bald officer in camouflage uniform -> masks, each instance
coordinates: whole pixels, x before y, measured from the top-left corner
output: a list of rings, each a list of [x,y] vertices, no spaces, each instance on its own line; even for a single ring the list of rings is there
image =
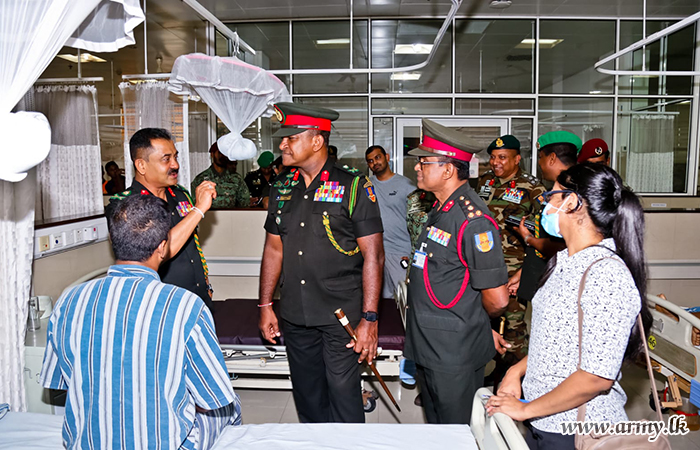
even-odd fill
[[[477,389],[483,385],[484,367],[505,342],[491,329],[489,317],[501,316],[507,305],[507,271],[502,252],[497,224],[489,215],[487,207],[468,184],[469,162],[479,146],[457,131],[424,119],[422,144],[408,153],[420,159],[415,167],[418,187],[433,193],[437,198],[420,235],[412,263],[408,286],[408,302],[404,356],[416,362],[417,376],[427,422],[443,424],[466,424],[470,422],[473,397]]]
[[[280,147],[284,165],[290,168],[279,174],[271,189],[267,219],[265,225],[267,233],[261,268],[259,326],[264,338],[271,342],[280,336],[280,325],[272,306],[274,292],[281,273],[281,326],[288,355],[295,403],[301,422],[365,422],[360,380],[360,361],[374,361],[377,344],[377,308],[381,289],[384,257],[381,218],[372,183],[354,169],[337,164],[328,155],[328,141],[332,121],[339,117],[337,111],[292,103],[279,103],[274,107],[282,127],[275,135],[283,138]],[[341,307],[357,333],[357,343],[352,342],[333,313]]]
[[[538,179],[520,170],[520,142],[513,135],[504,135],[493,141],[487,149],[490,158],[489,162],[491,169],[481,177],[477,186],[477,192],[488,206],[501,231],[501,243],[510,279],[516,275],[521,268],[525,257],[525,244],[514,226],[506,224],[506,218],[514,216],[520,219],[526,215],[533,219],[542,207],[538,199],[545,189]],[[527,326],[524,321],[527,303],[519,302],[515,295],[511,295],[505,317],[505,338],[511,345],[505,355],[496,358],[497,366],[494,372],[494,377],[498,382],[509,367],[527,355],[528,343]]]

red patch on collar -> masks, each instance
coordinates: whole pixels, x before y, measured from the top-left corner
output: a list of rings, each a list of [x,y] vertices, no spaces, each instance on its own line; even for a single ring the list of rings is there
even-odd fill
[[[447,203],[446,203],[442,210],[445,212],[448,212],[454,205],[454,200],[451,200]]]

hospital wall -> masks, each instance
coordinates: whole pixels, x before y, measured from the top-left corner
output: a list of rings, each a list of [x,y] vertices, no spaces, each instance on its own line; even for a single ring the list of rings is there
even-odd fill
[[[210,279],[214,289],[214,300],[223,300],[227,298],[257,298],[259,265],[265,238],[263,227],[266,215],[264,211],[209,211],[200,226],[200,240],[209,265]],[[649,292],[654,294],[663,293],[673,302],[685,306],[699,306],[700,300],[696,293],[700,291],[700,213],[690,212],[652,212],[646,214],[646,247],[650,270]],[[108,242],[102,242],[40,259],[34,262],[33,295],[49,295],[56,299],[65,287],[78,278],[95,270],[112,264],[114,259]]]

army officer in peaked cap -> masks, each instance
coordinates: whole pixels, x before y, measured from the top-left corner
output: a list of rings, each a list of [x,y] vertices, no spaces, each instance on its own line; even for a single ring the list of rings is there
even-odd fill
[[[469,162],[480,146],[457,131],[423,119],[423,139],[419,147],[410,151],[409,155],[418,156],[416,170],[418,187],[435,194],[437,199],[419,238],[411,267],[408,288],[408,306],[406,318],[406,339],[404,355],[416,362],[418,381],[427,422],[443,424],[466,424],[470,423],[473,395],[483,385],[484,367],[497,351],[504,352],[505,341],[491,329],[489,317],[498,317],[505,309],[508,303],[506,284],[508,277],[500,242],[499,229],[485,204],[468,184]]]
[[[280,147],[284,166],[291,168],[279,174],[270,191],[269,211],[265,226],[267,233],[261,268],[259,326],[264,338],[271,342],[282,332],[289,359],[294,398],[300,422],[365,422],[360,380],[360,362],[372,362],[376,354],[378,321],[377,309],[382,282],[383,264],[382,223],[372,184],[354,169],[340,165],[328,157],[328,142],[332,121],[340,117],[336,111],[293,103],[279,103],[274,106],[282,128],[274,135],[283,138]],[[341,307],[357,333],[357,343],[350,343],[347,333],[333,313]],[[280,322],[273,309],[273,294],[281,275]]]

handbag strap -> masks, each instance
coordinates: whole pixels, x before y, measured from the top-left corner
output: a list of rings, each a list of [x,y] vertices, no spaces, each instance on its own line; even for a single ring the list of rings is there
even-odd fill
[[[640,332],[650,384],[650,387],[654,401],[657,415],[659,421],[663,422],[663,418],[659,400],[648,350],[646,338],[640,313],[637,317],[637,324]],[[617,262],[627,268],[623,262],[611,257],[603,257],[591,263],[585,271],[580,281],[577,301],[578,317],[578,326],[579,356],[577,370],[580,370],[582,351],[582,340],[583,312],[581,304],[581,300],[585,285],[586,279],[593,265],[606,259],[610,259]],[[579,422],[585,421],[585,415],[587,402],[578,407],[577,418]]]

